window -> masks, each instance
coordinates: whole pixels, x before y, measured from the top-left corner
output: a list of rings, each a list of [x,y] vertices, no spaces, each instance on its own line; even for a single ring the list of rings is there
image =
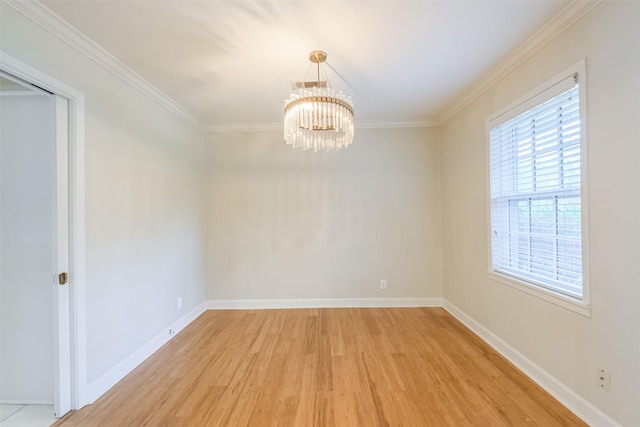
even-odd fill
[[[550,84],[543,90],[489,121],[491,249],[491,271],[507,279],[515,279],[518,283],[570,301],[586,305],[584,286],[584,268],[582,174],[583,139],[581,133],[581,112],[579,73],[573,72]]]

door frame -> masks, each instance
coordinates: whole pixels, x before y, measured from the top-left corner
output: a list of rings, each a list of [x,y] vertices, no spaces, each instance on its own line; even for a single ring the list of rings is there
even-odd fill
[[[69,301],[71,374],[71,387],[70,394],[71,410],[79,409],[89,403],[87,397],[86,332],[85,289],[85,134],[85,98],[83,93],[0,50],[0,69],[25,81],[67,99],[69,103],[69,260],[70,267],[69,282],[70,301]]]

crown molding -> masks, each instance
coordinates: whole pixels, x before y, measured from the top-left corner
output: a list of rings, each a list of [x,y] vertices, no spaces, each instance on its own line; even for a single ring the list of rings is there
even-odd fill
[[[45,6],[36,0],[1,0],[6,4],[44,29],[84,55],[88,58],[166,109],[199,130],[204,128],[203,124],[191,113],[108,52],[91,40]]]
[[[421,128],[436,127],[440,124],[435,120],[426,120],[422,121],[406,121],[384,122],[376,122],[362,123],[356,124],[355,129],[383,129],[406,128]]]
[[[560,12],[513,51],[494,66],[461,95],[446,106],[438,117],[437,121],[438,125],[442,125],[499,81],[505,77],[526,60],[562,33],[601,2],[603,0],[573,0]]]
[[[225,133],[248,132],[278,131],[283,132],[283,122],[266,122],[264,123],[211,123],[204,126],[202,130],[206,133]]]
[[[203,127],[204,133],[224,133],[247,132],[283,131],[283,122],[271,122],[269,123],[231,123],[209,124]],[[438,122],[434,120],[416,122],[412,121],[384,122],[368,123],[357,123],[355,129],[383,129],[406,128],[417,128],[434,127],[438,126]]]

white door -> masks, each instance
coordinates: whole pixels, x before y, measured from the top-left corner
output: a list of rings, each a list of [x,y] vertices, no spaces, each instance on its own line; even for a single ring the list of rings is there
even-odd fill
[[[69,122],[68,101],[60,96],[52,95],[52,100],[54,115],[56,157],[55,166],[55,179],[54,216],[55,220],[54,231],[53,263],[54,269],[53,328],[54,340],[54,413],[58,418],[69,412],[71,404],[70,302],[69,251],[69,135]]]
[[[32,87],[3,73],[0,77],[0,117],[1,121],[0,150],[0,211],[0,260],[0,315],[1,319],[0,344],[0,401],[7,403],[24,403],[39,404],[53,401],[55,414],[58,418],[69,411],[71,389],[69,284],[59,285],[59,273],[69,272],[68,187],[68,103],[66,99]]]

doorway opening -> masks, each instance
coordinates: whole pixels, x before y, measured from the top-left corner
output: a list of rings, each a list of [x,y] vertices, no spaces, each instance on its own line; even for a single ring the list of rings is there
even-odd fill
[[[56,417],[60,417],[72,409],[79,409],[86,404],[86,347],[84,301],[84,94],[5,53],[0,51],[0,101],[2,105],[3,134],[2,151],[2,235],[2,293],[3,317],[5,306],[15,305],[15,312],[22,313],[22,319],[2,320],[2,341],[9,337],[7,346],[3,341],[0,351],[19,354],[24,363],[33,368],[33,373],[17,367],[12,378],[7,368],[13,359],[2,357],[2,375],[12,381],[11,387],[6,387],[5,378],[0,403],[53,403]],[[21,132],[32,138],[31,142],[12,143],[4,134],[10,127],[20,139]],[[28,339],[24,323],[39,330],[33,333],[39,339]],[[62,283],[60,273],[68,273],[68,283]],[[50,358],[37,357],[38,353],[53,354]],[[5,126],[5,121],[24,126]]]

